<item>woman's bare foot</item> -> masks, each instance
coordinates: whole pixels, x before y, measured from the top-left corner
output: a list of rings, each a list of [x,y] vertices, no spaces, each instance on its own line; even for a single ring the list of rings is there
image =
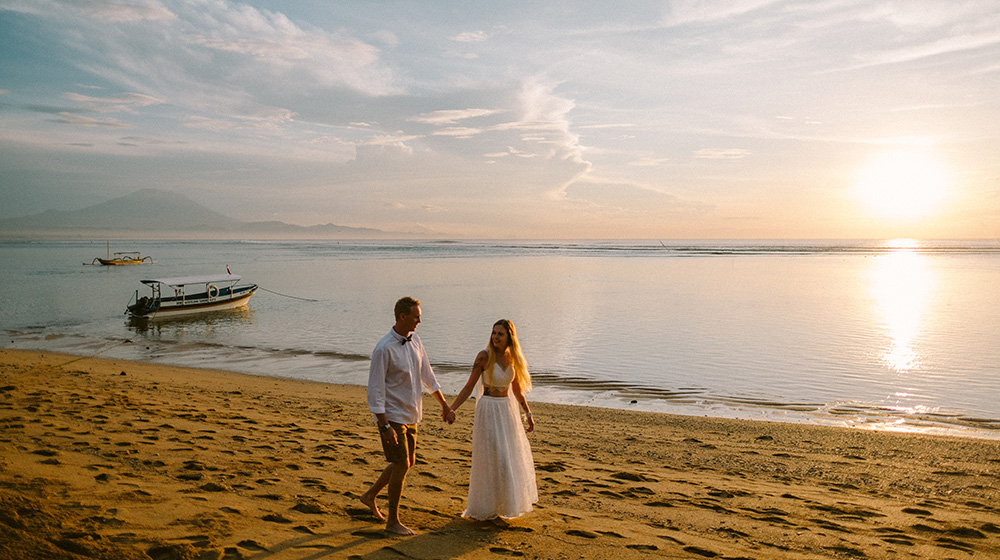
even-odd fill
[[[498,516],[489,521],[496,526],[502,528],[507,528],[511,525],[506,520]]]
[[[378,507],[374,497],[370,496],[366,493],[361,495],[359,499],[363,504],[369,507],[374,517],[381,521],[387,520]]]
[[[398,522],[387,524],[385,531],[395,535],[406,536],[416,535],[416,532],[405,526],[401,523],[397,521]]]

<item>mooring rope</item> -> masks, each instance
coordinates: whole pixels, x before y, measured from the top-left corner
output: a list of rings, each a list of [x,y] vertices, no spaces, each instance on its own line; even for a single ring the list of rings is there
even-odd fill
[[[314,302],[321,301],[319,300],[300,297],[284,294],[277,292],[261,287],[258,284],[258,287],[260,290],[291,299],[295,299],[303,301]]]

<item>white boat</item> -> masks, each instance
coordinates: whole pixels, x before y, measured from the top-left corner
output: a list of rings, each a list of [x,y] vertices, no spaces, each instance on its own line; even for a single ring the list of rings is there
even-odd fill
[[[140,281],[151,288],[151,296],[139,297],[138,289],[134,297],[135,302],[127,306],[127,311],[132,317],[152,319],[169,318],[242,307],[247,305],[249,298],[259,289],[256,284],[236,285],[242,278],[234,274],[219,274],[215,275],[165,278],[147,279]]]

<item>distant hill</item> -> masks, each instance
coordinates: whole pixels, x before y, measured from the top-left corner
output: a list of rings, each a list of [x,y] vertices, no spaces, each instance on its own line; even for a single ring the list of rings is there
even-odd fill
[[[181,194],[155,189],[146,189],[99,204],[74,211],[61,211],[51,210],[30,216],[0,220],[0,238],[179,238],[190,239],[203,238],[274,239],[369,238],[402,237],[407,235],[368,228],[358,228],[329,224],[305,227],[276,221],[260,222],[243,222],[211,210]]]

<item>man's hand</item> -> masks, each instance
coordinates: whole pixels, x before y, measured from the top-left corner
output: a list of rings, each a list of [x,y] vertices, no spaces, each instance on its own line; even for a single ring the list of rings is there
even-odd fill
[[[398,440],[397,435],[395,430],[390,427],[389,429],[383,431],[381,435],[385,442],[390,444],[394,446],[398,444]]]
[[[456,419],[456,415],[454,411],[450,407],[446,407],[442,413],[442,419],[449,424],[453,424]]]

